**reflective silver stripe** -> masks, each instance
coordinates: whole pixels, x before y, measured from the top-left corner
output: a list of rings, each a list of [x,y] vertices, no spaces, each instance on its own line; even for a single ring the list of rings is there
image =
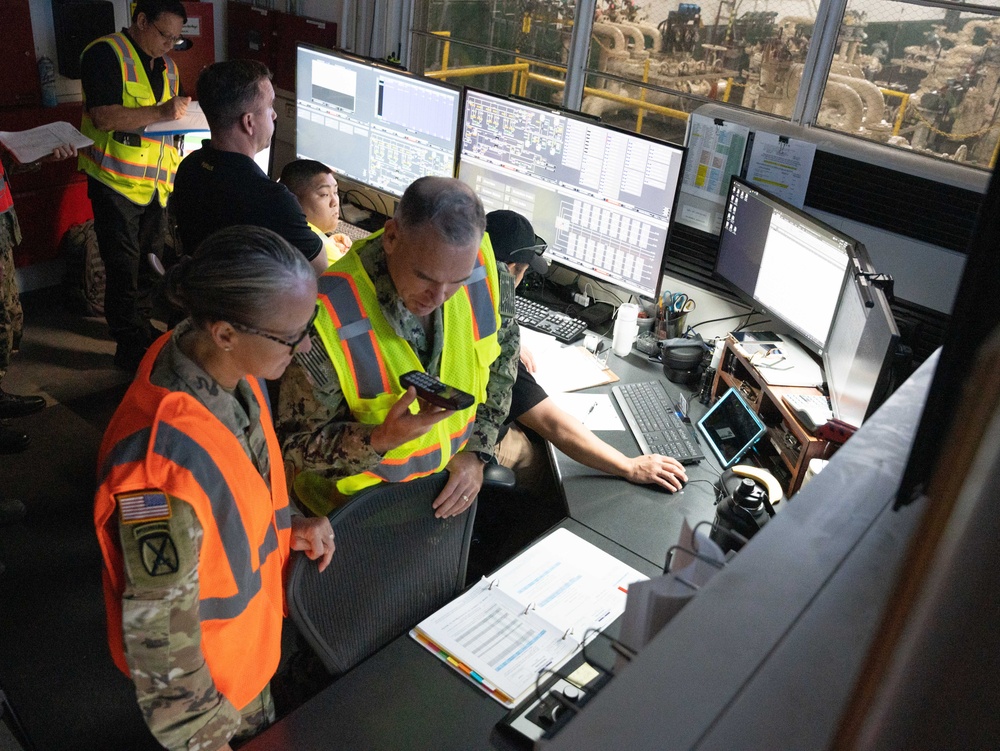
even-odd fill
[[[321,276],[318,282],[320,296],[333,309],[339,322],[338,335],[347,347],[353,370],[353,380],[357,387],[360,399],[370,399],[389,391],[389,386],[385,382],[379,356],[371,335],[366,335],[371,329],[371,325],[352,286],[346,277],[340,274],[329,273]],[[368,322],[367,329],[362,329],[362,322]],[[347,337],[340,334],[341,330],[347,332]]]
[[[278,539],[273,525],[269,525],[265,535],[265,539],[258,549],[258,559],[262,562],[266,560],[268,556],[278,548]]]
[[[458,453],[470,437],[474,428],[474,416],[469,421],[464,431],[459,435],[451,438],[451,452],[453,456]]]
[[[101,467],[99,477],[99,483],[102,484],[115,466],[140,461],[145,455],[146,448],[148,444],[151,428],[146,427],[122,439],[112,448]]]
[[[130,46],[118,35],[112,35],[107,39],[120,50],[120,56],[125,67],[126,79],[129,83],[139,83],[138,74],[136,68],[136,63],[131,54]]]
[[[216,463],[200,444],[181,431],[165,423],[160,423],[153,451],[189,471],[210,500],[212,512],[237,589],[237,594],[224,598],[202,598],[200,602],[200,617],[201,621],[235,618],[243,612],[248,604],[261,590],[261,571],[251,569],[250,544],[232,493]],[[151,428],[146,427],[119,441],[109,454],[102,468],[101,481],[105,480],[113,467],[142,460],[148,445]],[[278,547],[277,536],[271,524],[259,550],[261,565]],[[291,525],[288,508],[275,512],[279,528],[283,529]]]
[[[482,262],[481,252],[477,259],[477,264],[466,285],[472,313],[477,327],[479,339],[484,339],[497,332],[497,324],[494,306],[490,291],[486,270]]]
[[[101,157],[94,160],[100,168],[106,170],[129,177],[138,179],[142,179],[146,177],[146,167],[125,162],[106,152],[101,151],[96,144],[90,149]]]
[[[383,462],[373,469],[372,473],[388,482],[402,482],[414,475],[421,474],[428,474],[437,470],[441,462],[442,455],[439,447],[434,447],[426,453],[409,457],[406,461],[400,464],[390,464]]]
[[[366,333],[373,329],[371,322],[367,317],[337,329],[338,337],[342,340],[347,340]]]
[[[424,475],[437,471],[442,459],[440,447],[435,447],[426,453],[409,457],[405,462],[393,464],[384,462],[370,472],[388,482],[402,482],[416,475]],[[469,420],[463,431],[450,439],[451,455],[456,454],[464,445],[472,433],[474,426],[474,415]]]
[[[179,90],[179,79],[177,67],[173,60],[164,56],[165,72],[167,76],[168,91],[172,96],[176,96]]]
[[[291,516],[290,509],[287,505],[286,507],[276,510],[275,515],[276,524],[278,529],[281,530],[287,529],[291,526],[290,522]]]

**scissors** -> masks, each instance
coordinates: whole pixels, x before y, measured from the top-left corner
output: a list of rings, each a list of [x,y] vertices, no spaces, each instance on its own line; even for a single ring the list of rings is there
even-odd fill
[[[669,309],[676,314],[684,311],[689,300],[688,296],[683,293],[673,293],[670,298]]]

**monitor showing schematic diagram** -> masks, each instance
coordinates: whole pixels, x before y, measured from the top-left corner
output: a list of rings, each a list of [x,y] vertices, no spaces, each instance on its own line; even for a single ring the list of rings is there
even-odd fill
[[[673,220],[685,148],[631,133],[563,112],[474,90],[465,91],[464,122],[459,162],[459,178],[474,188],[488,211],[507,208],[529,218],[537,234],[548,242],[546,258],[645,298],[655,298],[659,290],[664,254]]]
[[[339,53],[298,45],[297,50],[296,107],[296,157],[319,160],[340,175],[398,198],[410,183],[423,175],[454,177],[458,136],[458,121],[461,111],[461,89]]]

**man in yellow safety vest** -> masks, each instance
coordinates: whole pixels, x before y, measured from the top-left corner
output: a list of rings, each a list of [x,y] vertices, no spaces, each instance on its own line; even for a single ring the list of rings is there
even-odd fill
[[[166,55],[180,38],[187,16],[181,0],[138,0],[129,29],[97,39],[84,50],[80,65],[85,107],[80,131],[95,141],[92,146],[79,152],[79,169],[88,175],[88,194],[93,207],[98,244],[106,269],[105,313],[111,334],[117,343],[115,365],[133,373],[145,351],[158,332],[150,325],[151,295],[156,276],[147,260],[148,254],[162,255],[166,205],[180,157],[172,135],[146,134],[145,129],[155,122],[177,120],[185,115],[190,98],[182,95],[176,65]]]
[[[480,201],[468,186],[453,178],[423,177],[409,186],[384,230],[358,242],[318,280],[320,306],[313,333],[313,352],[295,359],[281,381],[277,428],[296,498],[317,514],[324,514],[362,488],[384,481],[402,482],[447,468],[450,480],[433,504],[439,518],[465,513],[480,492],[484,465],[492,460],[498,431],[508,411],[520,340],[513,318],[513,280],[505,267],[498,269],[485,229],[485,215]],[[474,396],[474,405],[460,410],[440,410],[417,402],[414,390],[400,387],[399,376],[410,370],[422,370]]]

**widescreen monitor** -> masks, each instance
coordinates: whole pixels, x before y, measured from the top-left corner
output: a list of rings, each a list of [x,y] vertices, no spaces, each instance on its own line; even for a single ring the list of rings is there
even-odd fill
[[[298,158],[314,159],[327,165],[338,175],[398,198],[410,183],[422,176],[454,177],[461,105],[461,89],[448,84],[414,76],[408,73],[342,54],[300,45],[297,49],[296,104],[296,152]]]
[[[732,179],[725,212],[714,274],[755,308],[788,327],[804,346],[820,355],[824,351],[848,266],[848,251],[857,241],[737,177]]]
[[[870,281],[874,272],[866,250],[859,242],[849,253],[851,273],[847,274],[823,356],[824,369],[832,411],[837,418],[856,427],[860,426],[888,395],[891,383],[892,364],[899,338],[899,332],[885,294]]]
[[[546,256],[552,261],[645,298],[655,298],[659,290],[664,254],[674,216],[685,148],[604,125],[563,111],[473,90],[466,91],[458,175],[478,193],[487,212],[499,209],[513,210],[529,218],[537,234],[548,242]]]

